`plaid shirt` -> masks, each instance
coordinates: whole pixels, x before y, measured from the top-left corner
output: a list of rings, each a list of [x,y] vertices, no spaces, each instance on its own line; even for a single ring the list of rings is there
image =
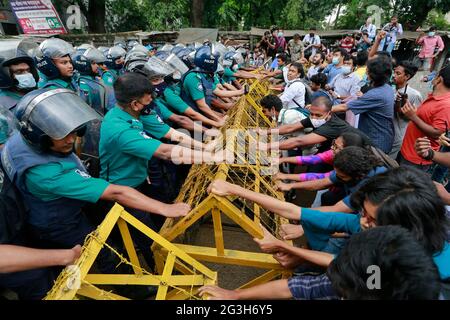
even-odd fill
[[[340,300],[340,298],[335,292],[333,288],[330,280],[326,274],[317,275],[303,274],[294,276],[288,280],[288,286],[293,297],[297,300]]]

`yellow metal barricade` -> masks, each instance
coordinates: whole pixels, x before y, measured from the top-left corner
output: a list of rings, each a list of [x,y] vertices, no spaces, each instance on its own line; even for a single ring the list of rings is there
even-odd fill
[[[117,203],[108,214],[100,226],[92,233],[88,237],[83,247],[82,254],[73,266],[65,268],[58,278],[54,286],[45,299],[50,300],[67,300],[85,298],[101,300],[124,300],[128,298],[98,287],[99,286],[117,286],[134,285],[153,286],[157,287],[156,300],[174,299],[200,299],[197,295],[197,291],[200,286],[216,283],[217,274],[187,254],[180,248],[174,245],[146,226],[126,211]],[[142,267],[132,241],[128,226],[136,228],[168,252],[161,274],[152,274]],[[104,246],[119,257],[121,262],[130,266],[133,270],[134,274],[94,274],[90,271],[100,251]],[[107,240],[115,226],[119,228],[128,259],[121,253],[107,244]],[[184,274],[175,270],[182,269]]]
[[[224,146],[232,157],[225,164],[215,165],[193,165],[176,201],[190,204],[193,209],[187,216],[181,219],[167,219],[160,232],[163,237],[172,242],[177,242],[176,246],[200,261],[243,266],[269,270],[264,274],[244,285],[246,287],[269,281],[275,278],[289,274],[271,255],[260,252],[244,251],[227,247],[223,234],[223,221],[225,216],[241,228],[253,238],[263,238],[263,232],[260,223],[274,235],[277,235],[279,226],[287,221],[269,212],[255,203],[234,197],[221,197],[207,193],[207,188],[211,182],[217,179],[225,180],[251,190],[265,194],[283,200],[283,194],[275,190],[272,178],[273,168],[271,164],[271,155],[256,150],[256,146],[260,138],[255,128],[268,128],[273,125],[264,115],[258,103],[260,97],[267,93],[268,87],[266,82],[262,84],[257,81],[250,81],[250,92],[246,97],[242,97],[238,104],[229,113],[229,118],[220,135],[216,140],[220,149]],[[183,242],[183,237],[200,222],[212,216],[214,232],[215,247],[206,247]],[[152,247],[159,271],[162,271],[167,255],[167,250],[155,243]]]

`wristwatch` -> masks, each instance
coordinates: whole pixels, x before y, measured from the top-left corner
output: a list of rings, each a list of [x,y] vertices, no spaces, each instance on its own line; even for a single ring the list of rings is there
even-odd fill
[[[435,153],[434,150],[430,149],[429,148],[427,156],[423,157],[422,158],[428,161],[432,161],[434,157]]]

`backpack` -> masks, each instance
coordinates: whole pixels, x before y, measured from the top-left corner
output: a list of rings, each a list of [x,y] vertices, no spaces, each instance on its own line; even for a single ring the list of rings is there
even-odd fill
[[[375,147],[371,146],[371,150],[374,155],[382,162],[383,166],[384,166],[388,169],[398,168],[400,166],[399,165],[396,160],[395,160],[390,157],[385,153],[381,150]]]
[[[11,244],[19,242],[23,237],[23,232],[25,224],[27,211],[20,192],[4,172],[0,161],[0,183],[2,181],[0,195],[0,244]]]

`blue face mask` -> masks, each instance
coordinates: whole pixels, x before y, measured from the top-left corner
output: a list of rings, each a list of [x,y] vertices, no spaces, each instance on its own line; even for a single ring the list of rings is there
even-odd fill
[[[428,35],[430,37],[434,37],[435,36],[435,32],[429,32]]]
[[[33,75],[30,73],[24,73],[26,74],[16,75],[15,74],[15,78],[18,82],[17,88],[18,87],[20,89],[31,89],[35,88],[37,84],[35,79]]]
[[[338,65],[340,61],[340,59],[336,57],[333,57],[332,62],[333,65]]]

